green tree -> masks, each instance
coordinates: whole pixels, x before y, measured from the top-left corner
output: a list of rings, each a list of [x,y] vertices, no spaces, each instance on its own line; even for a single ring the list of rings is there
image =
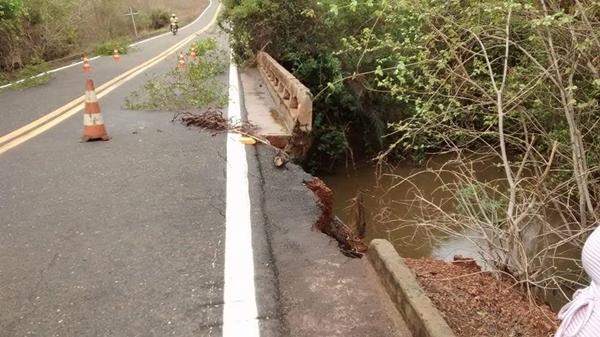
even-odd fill
[[[21,19],[24,12],[22,0],[0,0],[0,69],[11,69],[22,64],[22,59],[18,46],[21,29]]]
[[[23,4],[22,0],[0,0],[0,22],[10,21],[11,20],[15,20],[19,18],[22,12]]]

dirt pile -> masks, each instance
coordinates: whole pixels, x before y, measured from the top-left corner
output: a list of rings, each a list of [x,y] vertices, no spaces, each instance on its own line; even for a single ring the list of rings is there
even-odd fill
[[[458,337],[549,337],[553,335],[557,327],[555,315],[548,306],[532,304],[514,285],[508,282],[495,279],[492,275],[480,271],[479,267],[472,261],[458,257],[454,263],[450,263],[429,259],[405,259],[406,263],[415,273],[420,284]]]

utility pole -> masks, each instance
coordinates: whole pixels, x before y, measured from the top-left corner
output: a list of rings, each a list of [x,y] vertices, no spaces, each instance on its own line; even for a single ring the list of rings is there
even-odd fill
[[[130,5],[128,13],[124,15],[131,16],[131,18],[135,34],[136,37],[138,37],[138,32],[136,23],[135,19],[135,15],[138,15],[139,13],[138,11],[134,11],[134,10]]]

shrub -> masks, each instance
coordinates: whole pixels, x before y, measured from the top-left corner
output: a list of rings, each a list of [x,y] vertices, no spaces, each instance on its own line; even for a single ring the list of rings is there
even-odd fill
[[[227,69],[223,50],[216,50],[216,42],[210,39],[197,41],[194,45],[203,46],[204,56],[201,62],[189,62],[185,69],[174,69],[164,75],[153,79],[147,82],[142,89],[134,92],[126,99],[125,105],[128,109],[137,110],[159,110],[170,111],[205,108],[210,107],[224,107],[227,102],[227,92],[226,87],[218,77],[223,74]]]
[[[13,20],[19,17],[21,13],[23,4],[21,0],[0,0],[0,21],[4,21]]]
[[[170,21],[170,16],[168,12],[166,10],[162,9],[154,9],[150,12],[149,19],[149,28],[155,30],[160,29],[164,27],[169,25]]]
[[[195,41],[191,46],[191,49],[194,49],[199,57],[206,55],[209,52],[215,50],[217,46],[217,42],[216,40],[211,38],[212,39],[203,39]]]
[[[119,54],[126,54],[129,50],[129,40],[125,38],[120,38],[118,39],[114,39],[106,41],[96,46],[94,50],[94,54],[99,55],[113,55],[115,49],[119,50]]]
[[[24,89],[41,85],[48,83],[52,79],[52,75],[48,72],[50,68],[49,64],[44,61],[39,59],[35,59],[32,64],[26,66],[19,71],[16,77],[17,80],[24,80],[18,83],[13,86],[14,89]]]

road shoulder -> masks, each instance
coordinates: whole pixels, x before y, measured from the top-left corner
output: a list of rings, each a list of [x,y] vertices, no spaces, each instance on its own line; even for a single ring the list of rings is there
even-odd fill
[[[398,319],[399,315],[384,296],[366,260],[347,258],[340,253],[334,240],[313,229],[313,225],[320,215],[315,198],[312,193],[303,184],[310,176],[297,166],[289,164],[287,169],[281,170],[272,165],[273,151],[265,147],[256,147],[256,155],[264,197],[262,201],[252,201],[262,204],[263,219],[272,265],[273,284],[279,288],[276,297],[280,315],[280,331],[285,331],[287,336],[342,336],[346,337],[373,336],[411,336],[404,323]],[[260,292],[256,297],[261,298]]]

